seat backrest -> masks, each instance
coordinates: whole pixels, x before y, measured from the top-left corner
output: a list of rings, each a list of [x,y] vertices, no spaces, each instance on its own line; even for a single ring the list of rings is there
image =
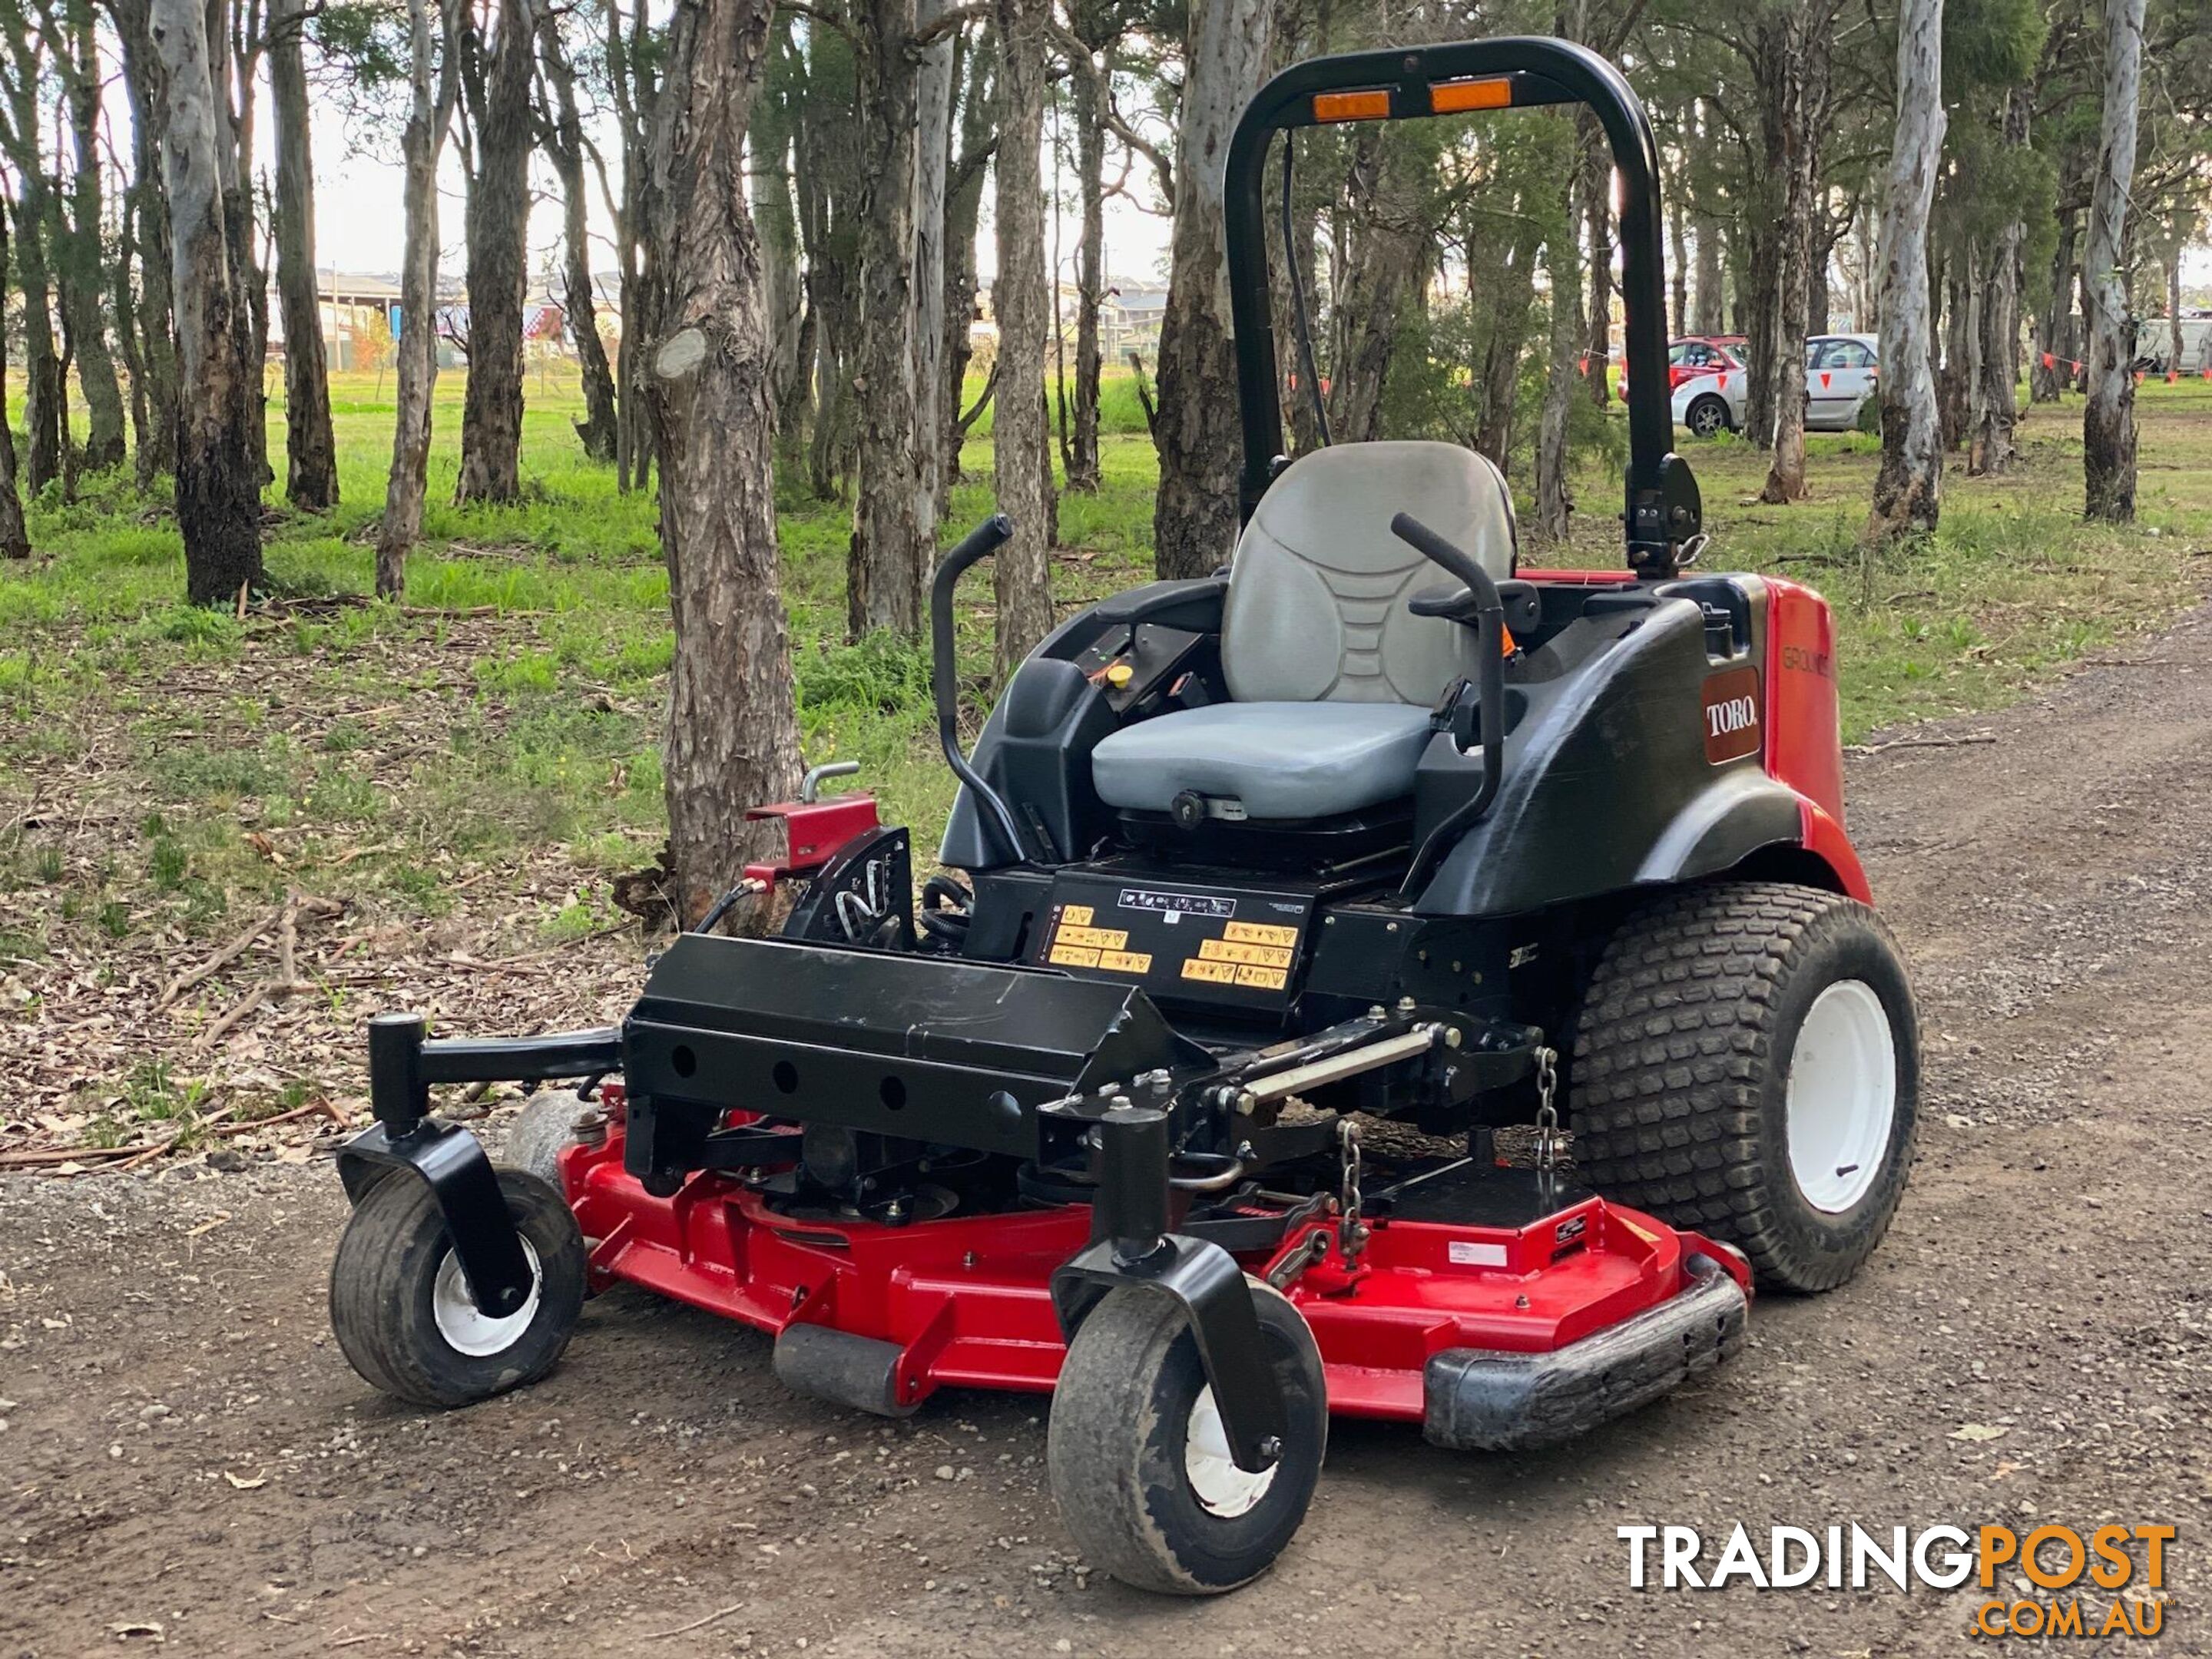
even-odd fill
[[[1389,531],[1393,516],[1405,511],[1469,552],[1498,580],[1513,574],[1516,535],[1510,498],[1502,476],[1487,459],[1456,445],[1437,441],[1393,441],[1347,444],[1316,450],[1297,461],[1270,485],[1239,540],[1224,615],[1222,658],[1231,695],[1237,701],[1433,702],[1457,675],[1475,672],[1474,631],[1446,619],[1414,617],[1405,607],[1412,593],[1449,578]]]

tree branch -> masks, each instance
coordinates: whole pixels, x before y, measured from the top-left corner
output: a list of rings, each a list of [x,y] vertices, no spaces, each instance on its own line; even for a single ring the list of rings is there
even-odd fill
[[[995,8],[986,0],[969,0],[968,3],[951,7],[937,17],[926,27],[918,30],[908,39],[911,49],[924,50],[972,22],[985,20],[992,15]]]

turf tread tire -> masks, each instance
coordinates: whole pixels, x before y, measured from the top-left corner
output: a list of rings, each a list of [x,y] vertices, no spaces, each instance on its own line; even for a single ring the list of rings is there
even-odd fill
[[[341,1237],[331,1269],[329,1303],[331,1327],[343,1353],[360,1376],[382,1393],[412,1404],[447,1408],[470,1404],[540,1379],[556,1364],[580,1317],[585,1287],[586,1254],[573,1214],[559,1194],[544,1179],[503,1166],[495,1171],[511,1214],[538,1256],[538,1313],[513,1344],[495,1356],[463,1355],[444,1340],[432,1310],[432,1291],[440,1266],[452,1246],[428,1184],[401,1170],[385,1175],[356,1205]]]
[[[1826,1291],[1850,1279],[1881,1241],[1901,1194],[1910,1162],[1917,1100],[1917,1036],[1911,993],[1893,936],[1871,908],[1842,895],[1790,884],[1749,882],[1694,887],[1666,896],[1630,916],[1609,940],[1584,992],[1571,1054],[1569,1099],[1578,1170],[1595,1189],[1678,1226],[1698,1230],[1745,1252],[1764,1286],[1803,1292]],[[1863,1199],[1839,1216],[1822,1216],[1804,1201],[1787,1169],[1786,1078],[1799,1022],[1839,962],[1872,985],[1888,1012],[1897,1062],[1895,1114],[1884,1168]]]

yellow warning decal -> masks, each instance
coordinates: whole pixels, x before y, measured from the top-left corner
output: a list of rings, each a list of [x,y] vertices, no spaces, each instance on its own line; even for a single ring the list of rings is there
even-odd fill
[[[1048,958],[1050,964],[1068,967],[1096,967],[1099,965],[1100,953],[1098,949],[1055,944]]]
[[[1142,975],[1150,972],[1152,958],[1149,953],[1133,952],[1109,949],[1099,951],[1097,965],[1103,969]]]
[[[1237,970],[1232,963],[1198,958],[1184,960],[1181,966],[1181,976],[1185,979],[1222,984],[1232,984],[1236,982]]]
[[[1297,939],[1297,927],[1243,922],[1231,922],[1226,925],[1224,937],[1227,941],[1242,944],[1285,947],[1295,946]]]
[[[1064,926],[1088,927],[1092,921],[1094,914],[1093,907],[1086,905],[1069,905],[1063,907],[1060,920]]]
[[[1234,943],[1225,940],[1206,939],[1200,943],[1200,955],[1208,960],[1275,969],[1286,969],[1291,964],[1293,955],[1291,950],[1265,945]]]
[[[1071,925],[1063,921],[1055,935],[1055,944],[1120,951],[1127,945],[1128,936],[1125,930],[1103,929],[1078,925]]]
[[[1236,968],[1236,983],[1241,986],[1279,991],[1285,988],[1287,976],[1283,969],[1246,964]]]

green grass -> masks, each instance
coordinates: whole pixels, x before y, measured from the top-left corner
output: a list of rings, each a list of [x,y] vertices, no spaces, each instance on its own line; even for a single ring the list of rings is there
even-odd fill
[[[576,876],[572,891],[533,898],[520,921],[549,940],[586,936],[609,924],[604,878],[647,863],[664,831],[658,740],[672,645],[653,503],[582,458],[569,422],[581,405],[572,381],[532,373],[524,428],[525,501],[508,508],[452,507],[463,376],[441,377],[424,545],[410,562],[407,606],[312,601],[368,591],[393,409],[367,374],[336,377],[342,506],[324,517],[276,514],[266,562],[287,606],[235,615],[183,606],[181,550],[164,501],[141,500],[120,477],[93,479],[76,504],[46,495],[29,513],[37,558],[0,571],[0,805],[58,788],[111,795],[125,834],[89,868],[32,832],[0,839],[1,927],[7,954],[31,958],[57,940],[205,935],[294,884],[429,916],[445,913],[465,866],[554,853]],[[1811,440],[1812,500],[1784,508],[1755,504],[1765,459],[1740,443],[1683,443],[1702,483],[1714,543],[1707,567],[1768,571],[1820,587],[1835,606],[1847,738],[1890,723],[1997,706],[2055,665],[2095,652],[2196,599],[2212,529],[2212,386],[2143,386],[2142,524],[2119,532],[2081,524],[2080,404],[2033,410],[2022,430],[2027,465],[2002,481],[1948,474],[1942,529],[1923,543],[1869,557],[1858,542],[1878,451],[1863,434]],[[932,733],[927,654],[897,639],[842,637],[849,502],[814,501],[787,477],[779,520],[805,759],[858,761],[890,818],[914,823],[926,846],[952,798]],[[1062,500],[1054,595],[1064,609],[1149,577],[1154,462],[1129,377],[1107,380],[1101,489]],[[1545,562],[1614,564],[1618,482],[1592,459],[1575,539]],[[987,699],[990,629],[988,576],[971,578],[960,631],[963,673],[978,708]],[[946,538],[990,511],[988,415],[972,435]],[[272,462],[282,474],[283,409],[270,408]]]

